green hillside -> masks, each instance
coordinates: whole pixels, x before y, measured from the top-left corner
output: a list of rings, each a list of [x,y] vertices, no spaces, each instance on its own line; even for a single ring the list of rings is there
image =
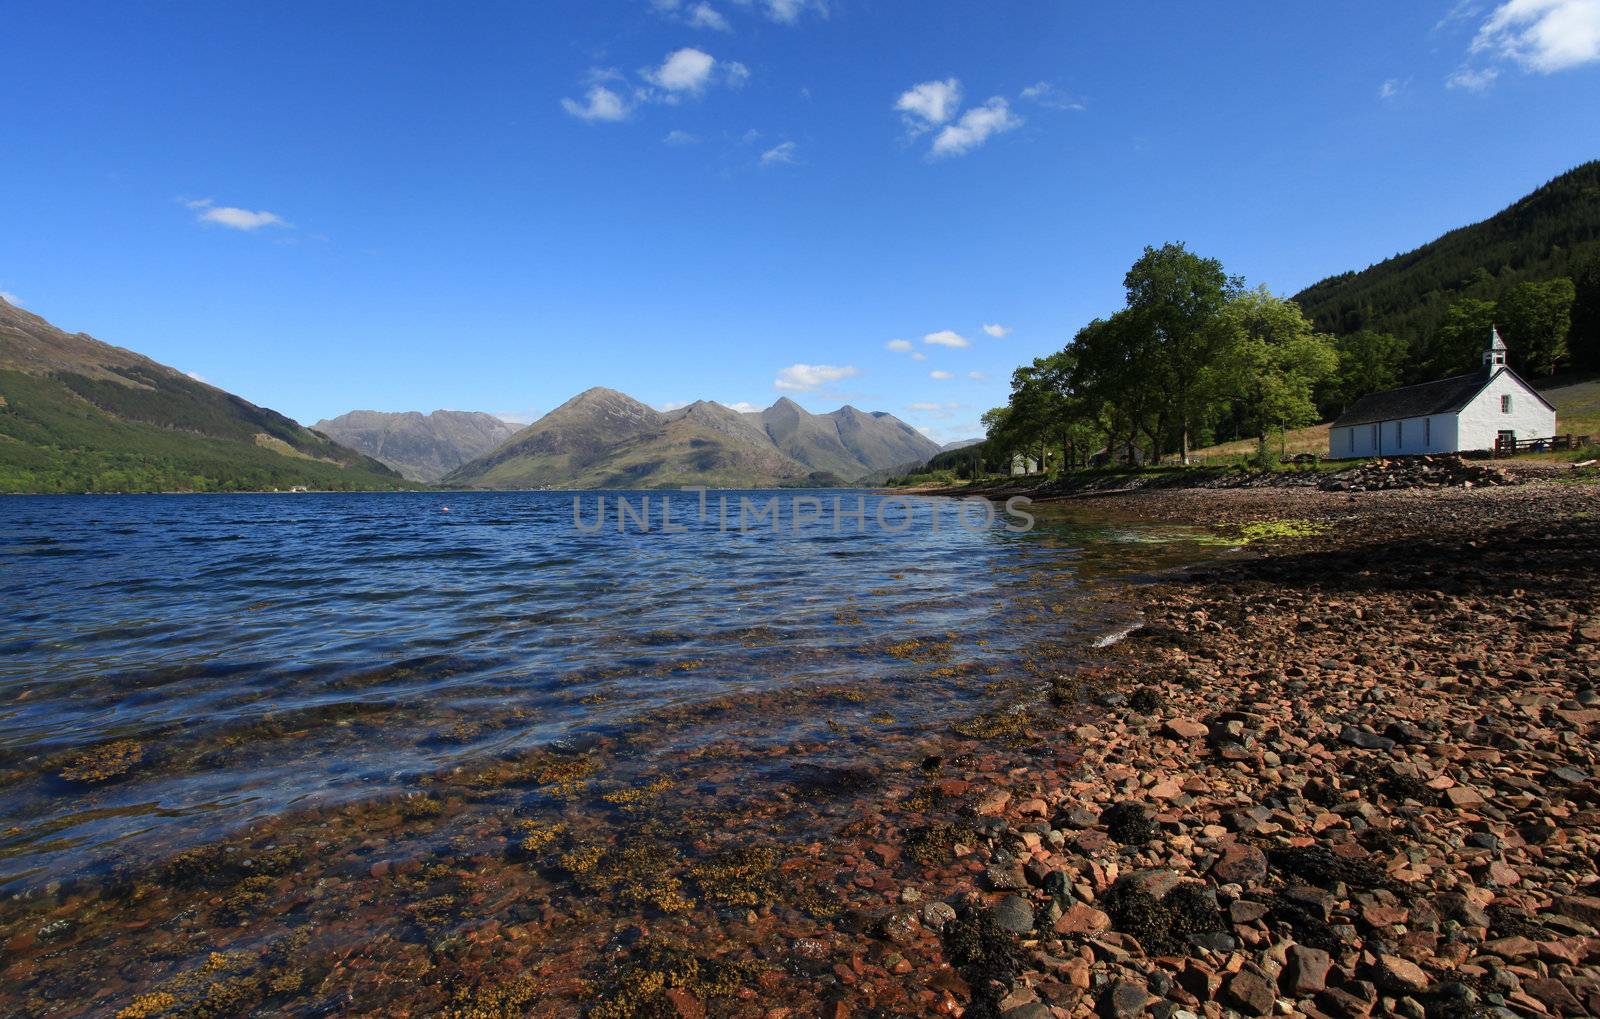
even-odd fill
[[[206,491],[237,491],[295,487],[344,490],[390,489],[409,486],[389,468],[289,419],[138,355],[79,334],[65,334],[40,318],[0,301],[0,492],[15,493]]]
[[[1565,173],[1490,218],[1450,232],[1410,252],[1396,255],[1364,270],[1333,276],[1309,287],[1294,297],[1319,330],[1342,336],[1366,329],[1402,338],[1410,352],[1403,374],[1408,382],[1425,377],[1431,367],[1427,360],[1428,343],[1440,330],[1452,305],[1466,298],[1496,302],[1517,284],[1566,277],[1579,281],[1579,305],[1583,305],[1584,271],[1600,260],[1600,161],[1592,161]],[[1600,337],[1593,334],[1595,324],[1576,314],[1569,342],[1575,364],[1591,363]]]

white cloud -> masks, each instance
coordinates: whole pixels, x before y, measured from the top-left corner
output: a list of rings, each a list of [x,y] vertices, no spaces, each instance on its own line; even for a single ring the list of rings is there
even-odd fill
[[[1022,90],[1021,98],[1050,109],[1080,111],[1086,109],[1085,103],[1062,92],[1049,82],[1041,81]]]
[[[1463,68],[1450,75],[1446,80],[1446,87],[1454,89],[1463,89],[1475,92],[1482,92],[1489,88],[1498,77],[1499,73],[1496,68],[1489,68],[1478,70],[1467,68]]]
[[[943,346],[951,348],[966,348],[970,346],[970,341],[956,332],[949,330],[944,330],[925,335],[923,339],[924,344]]]
[[[686,16],[688,22],[692,27],[725,32],[730,31],[731,27],[726,18],[707,3],[702,2],[696,4],[689,9]]]
[[[795,162],[796,143],[792,141],[785,141],[763,152],[760,158],[761,165],[766,166],[782,164],[791,164]]]
[[[791,25],[796,24],[807,10],[815,10],[820,17],[827,17],[829,12],[826,0],[728,0],[735,6],[746,9],[758,8],[772,21]],[[651,5],[662,15],[683,21],[695,27],[729,30],[727,19],[704,2],[686,6],[682,0],[651,0]]]
[[[962,101],[962,88],[958,79],[952,77],[943,81],[928,81],[914,86],[900,95],[893,107],[904,115],[908,127],[915,133],[920,133],[947,122],[954,116]]]
[[[723,404],[723,406],[740,413],[744,413],[759,412],[762,408],[751,403],[743,401],[733,403]]]
[[[0,290],[0,299],[18,308],[23,307],[23,301],[16,295],[8,291]]]
[[[235,207],[216,206],[211,198],[183,202],[187,207],[197,211],[199,221],[244,231],[252,231],[267,226],[288,226],[287,222],[275,213],[264,211],[253,211]]]
[[[1600,60],[1600,0],[1508,0],[1496,8],[1480,27],[1471,45],[1472,53],[1488,53],[1500,58],[1517,62],[1532,72],[1549,73]]]
[[[1434,26],[1432,31],[1439,32],[1452,27],[1457,23],[1476,18],[1483,8],[1482,0],[1458,0]]]
[[[853,366],[810,365],[802,363],[797,363],[781,370],[773,383],[774,388],[784,391],[799,392],[810,392],[830,383],[853,377],[858,374],[858,370]]]
[[[681,130],[671,130],[663,139],[663,143],[672,146],[684,146],[696,144],[700,139],[694,134]]]
[[[930,372],[930,378],[937,380],[950,380],[955,378],[954,374],[950,372],[942,370],[934,370]]]
[[[1410,79],[1389,78],[1383,82],[1379,90],[1379,97],[1386,100],[1395,98],[1409,86]]]
[[[205,384],[209,384],[209,380],[196,372],[190,371],[186,371],[184,374],[188,377],[194,380]]]
[[[962,405],[958,402],[952,401],[944,402],[920,401],[905,405],[907,410],[923,413],[938,413],[942,416],[947,417],[949,412],[960,409]]]
[[[903,353],[909,352],[913,349],[913,345],[909,340],[901,339],[891,339],[885,345],[885,349],[890,351]]]
[[[693,94],[701,92],[711,80],[717,62],[711,55],[693,47],[686,47],[669,54],[658,68],[642,73],[645,78],[659,87],[673,93],[684,92]]]
[[[826,17],[828,13],[827,0],[764,0],[764,5],[767,15],[771,20],[785,24],[795,24],[807,9],[815,9],[821,17]]]
[[[972,380],[980,381],[986,379],[987,377],[985,373],[978,371],[969,371],[966,376]]]
[[[910,355],[912,360],[919,361],[926,360],[926,354],[919,351],[918,352],[914,352]]]
[[[507,423],[520,426],[525,426],[538,419],[539,415],[531,408],[520,411],[514,411],[496,412],[493,416]]]
[[[653,405],[656,410],[662,412],[668,412],[689,406],[690,401],[680,400],[674,400]]]
[[[589,121],[617,122],[626,119],[629,114],[628,105],[621,95],[609,88],[598,84],[589,88],[582,103],[570,98],[563,98],[560,103],[567,113],[582,120]]]
[[[985,333],[991,337],[996,338],[1003,338],[1013,331],[1012,327],[1006,326],[999,324],[985,324],[981,327]]]
[[[960,155],[983,144],[990,136],[1014,129],[1023,123],[1023,119],[1012,112],[1006,100],[997,96],[990,99],[982,106],[969,109],[954,123],[946,125],[935,138],[931,151],[932,156]]]

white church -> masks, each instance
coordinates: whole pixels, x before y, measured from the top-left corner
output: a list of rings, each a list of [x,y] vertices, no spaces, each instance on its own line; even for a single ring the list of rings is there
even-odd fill
[[[1468,374],[1368,395],[1358,399],[1330,426],[1329,458],[1423,455],[1494,449],[1500,440],[1521,440],[1553,437],[1556,433],[1556,410],[1507,365],[1507,347],[1494,327],[1481,369]]]

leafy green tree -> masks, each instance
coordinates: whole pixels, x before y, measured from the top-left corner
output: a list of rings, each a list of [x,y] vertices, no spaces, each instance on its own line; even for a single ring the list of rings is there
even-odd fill
[[[1550,376],[1568,360],[1568,338],[1575,295],[1574,281],[1565,276],[1541,282],[1523,282],[1512,287],[1501,296],[1496,309],[1497,324],[1510,350],[1512,362],[1532,375]]]
[[[1442,322],[1431,338],[1428,361],[1431,373],[1435,377],[1463,374],[1481,365],[1483,352],[1487,347],[1497,308],[1493,302],[1476,298],[1464,298],[1451,305]]]
[[[1573,272],[1574,294],[1568,343],[1573,365],[1586,370],[1600,369],[1600,251],[1596,251],[1575,267]]]
[[[1338,370],[1333,382],[1333,406],[1341,407],[1364,395],[1393,388],[1400,384],[1409,350],[1406,343],[1396,335],[1370,330],[1360,330],[1338,338],[1335,342],[1338,356]]]
[[[1315,332],[1297,304],[1274,296],[1264,287],[1234,296],[1219,316],[1219,326],[1226,338],[1218,344],[1223,353],[1215,369],[1219,394],[1235,402],[1246,427],[1258,438],[1258,446],[1264,453],[1268,432],[1275,428],[1292,428],[1314,423],[1320,417],[1313,397],[1317,387],[1337,371],[1339,358],[1332,337]]]
[[[1187,463],[1192,432],[1206,411],[1210,395],[1207,388],[1207,373],[1227,335],[1214,328],[1215,321],[1230,297],[1242,287],[1241,281],[1226,275],[1219,261],[1202,257],[1187,250],[1182,243],[1169,243],[1158,249],[1149,246],[1125,276],[1128,309],[1137,313],[1132,322],[1151,332],[1155,355],[1144,367],[1160,373],[1183,459]]]
[[[1099,422],[1109,445],[1137,445],[1141,431],[1154,444],[1163,432],[1163,412],[1166,395],[1163,377],[1156,369],[1158,334],[1143,323],[1139,312],[1126,308],[1107,319],[1097,319],[1080,330],[1069,347],[1076,359],[1073,384],[1082,401],[1082,413],[1087,420]]]

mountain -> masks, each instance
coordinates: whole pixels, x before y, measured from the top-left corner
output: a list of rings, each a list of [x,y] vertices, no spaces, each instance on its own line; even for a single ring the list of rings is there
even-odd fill
[[[491,451],[445,477],[446,484],[492,488],[655,488],[694,485],[729,488],[840,484],[901,463],[924,460],[939,447],[891,415],[844,408],[826,415],[813,415],[786,398],[764,411],[741,413],[707,400],[662,413],[618,392],[598,387],[581,393]]]
[[[1414,250],[1397,255],[1358,272],[1348,272],[1320,281],[1294,297],[1319,329],[1341,335],[1365,329],[1391,333],[1407,341],[1415,357],[1441,323],[1450,304],[1466,296],[1494,301],[1516,283],[1570,276],[1588,259],[1600,257],[1600,161],[1592,161],[1561,175],[1490,218],[1450,232]]]
[[[71,335],[33,314],[0,299],[0,492],[162,491],[229,491],[295,487],[350,490],[404,487],[403,479],[384,465],[275,413],[138,354],[79,333]]]
[[[945,443],[940,448],[941,453],[966,448],[987,441],[982,437],[976,438],[968,438]]]
[[[399,413],[359,410],[315,423],[311,428],[350,448],[377,459],[410,479],[433,483],[469,461],[491,451],[516,432],[518,427],[486,413],[438,410],[425,415],[416,411]]]
[[[836,422],[829,417],[811,414],[785,396],[763,411],[749,413],[757,421],[773,446],[793,459],[814,469],[846,479],[852,479],[863,473],[861,463],[843,442]]]

